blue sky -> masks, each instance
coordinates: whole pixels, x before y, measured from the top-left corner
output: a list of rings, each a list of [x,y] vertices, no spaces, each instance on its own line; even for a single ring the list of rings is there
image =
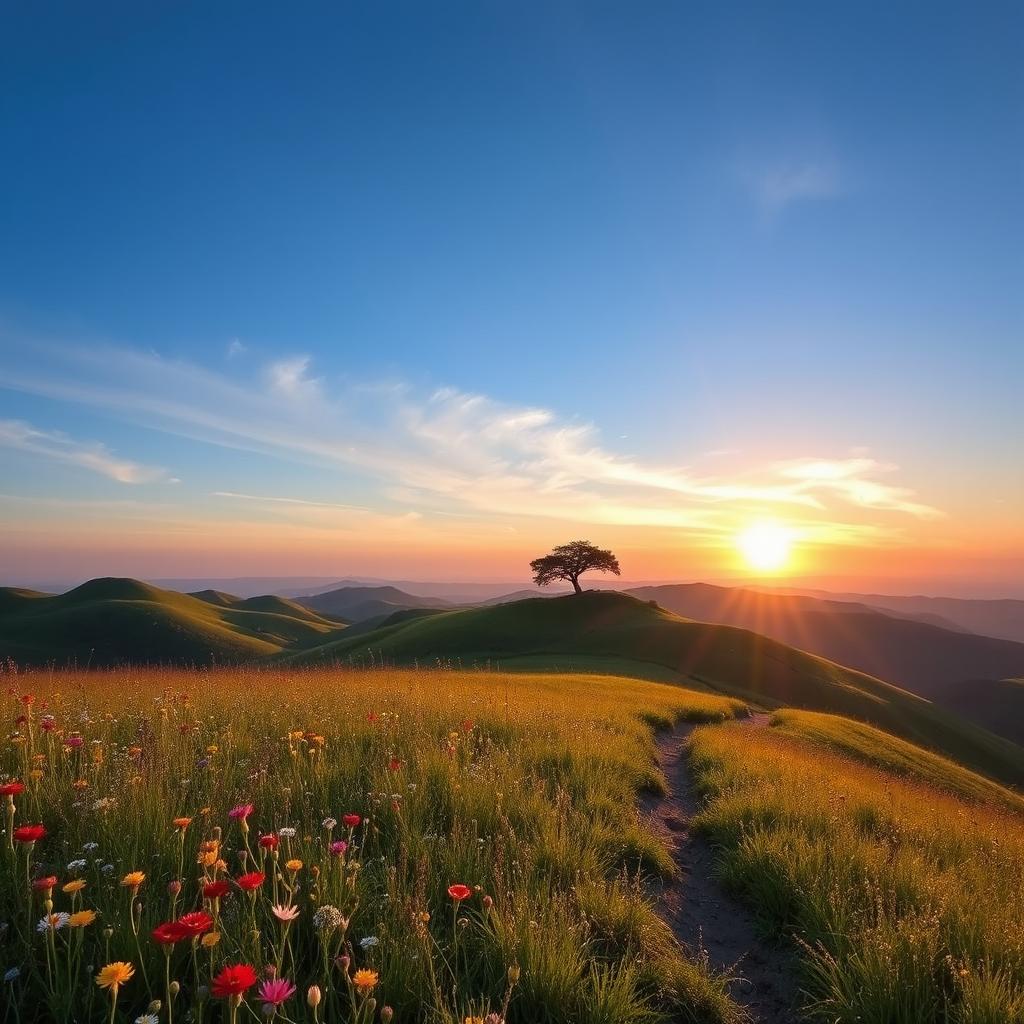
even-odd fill
[[[473,551],[502,547],[489,531],[522,531],[524,546],[572,528],[626,527],[637,552],[715,543],[746,516],[779,513],[777,496],[752,496],[812,459],[895,494],[882,503],[851,486],[815,511],[807,542],[834,543],[838,526],[858,526],[863,544],[917,536],[915,505],[933,510],[928,543],[962,550],[971,531],[989,530],[996,561],[1024,553],[1009,507],[1022,498],[1019,397],[1024,371],[1024,134],[1020,4],[428,4],[103,4],[9,9],[0,46],[0,113],[6,156],[0,168],[0,421],[1,517],[16,548],[92,570],[164,572],[173,545],[140,539],[129,558],[97,527],[72,553],[38,531],[89,518],[71,502],[135,502],[134,523],[213,536],[245,503],[247,521],[276,529],[278,570],[299,556],[310,524],[219,492],[356,507],[377,518],[337,538],[335,572],[404,517],[466,516],[476,530]],[[505,474],[552,495],[550,524],[492,480]],[[457,543],[445,532],[410,535],[403,554]],[[467,438],[487,437],[498,420],[513,434],[466,454]],[[441,489],[416,478],[409,465],[456,475]],[[199,401],[233,419],[228,429],[205,422]],[[684,474],[688,488],[653,485],[650,474]],[[274,421],[281,406],[281,437],[252,428]],[[159,408],[173,382],[179,409]],[[224,563],[256,566],[241,549]]]

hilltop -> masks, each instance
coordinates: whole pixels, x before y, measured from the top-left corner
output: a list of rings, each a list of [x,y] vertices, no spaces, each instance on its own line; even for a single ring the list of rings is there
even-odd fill
[[[0,657],[23,665],[73,663],[96,666],[120,664],[202,664],[249,661],[315,643],[343,628],[343,626],[276,597],[243,601],[224,594],[219,601],[167,591],[132,579],[104,578],[89,581],[61,596],[0,588]]]
[[[392,586],[344,586],[323,593],[299,599],[302,605],[319,613],[350,622],[356,622],[411,609],[432,609],[453,607],[449,602],[439,598],[415,596]]]
[[[357,663],[370,658],[404,664],[494,665],[521,670],[570,669],[611,672],[656,680],[693,683],[770,708],[785,706],[835,713],[870,723],[909,740],[943,752],[988,775],[1017,784],[1024,782],[1024,749],[975,726],[896,686],[743,628],[691,621],[638,598],[609,591],[590,591],[578,596],[525,600],[506,604],[390,619],[376,629],[348,637],[343,633],[285,658],[290,664]]]

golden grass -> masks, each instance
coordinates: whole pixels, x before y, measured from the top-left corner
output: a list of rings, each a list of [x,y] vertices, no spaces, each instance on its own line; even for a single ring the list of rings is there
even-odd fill
[[[777,732],[730,725],[698,729],[691,739],[690,762],[708,802],[697,822],[721,849],[723,878],[773,926],[791,929],[804,946],[808,985],[823,1020],[888,1024],[952,1021],[962,1024],[993,1024],[1024,1019],[1024,818],[1000,807],[969,802],[923,783],[901,778]]]

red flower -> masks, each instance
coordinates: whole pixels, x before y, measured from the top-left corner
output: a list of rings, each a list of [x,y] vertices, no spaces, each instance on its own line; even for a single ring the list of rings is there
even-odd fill
[[[266,875],[262,872],[250,872],[235,879],[236,883],[241,889],[251,892],[258,890],[264,882]]]
[[[274,850],[278,848],[280,844],[280,841],[277,835],[270,833],[272,834],[261,835],[258,841],[261,848],[270,850]]]
[[[361,815],[357,814],[350,814],[352,813],[344,815],[342,820],[346,827],[353,828],[359,825],[362,820]]]
[[[41,720],[40,724],[42,729],[47,732],[52,731],[56,726],[56,722],[53,716],[47,715]]]
[[[32,694],[26,694],[21,697],[22,702],[26,707],[32,705],[35,701],[35,696]]]
[[[45,876],[34,880],[31,885],[35,891],[44,891],[49,892],[57,884],[57,880],[56,876]]]
[[[243,994],[257,982],[257,976],[253,967],[247,964],[225,966],[212,982],[211,993],[216,998],[226,998]]]
[[[176,921],[162,923],[152,930],[151,936],[154,942],[161,945],[172,945],[189,937],[189,933]]]
[[[203,911],[196,911],[184,914],[178,920],[174,922],[175,926],[183,930],[188,937],[198,937],[211,929],[213,925],[213,920],[210,915]]]
[[[397,758],[392,758],[389,763],[389,772],[396,773],[402,769],[403,761]]]
[[[19,781],[11,781],[0,785],[0,796],[13,796],[21,794],[25,788],[25,784]]]
[[[447,890],[450,897],[456,902],[460,902],[468,898],[472,895],[472,890],[467,886],[463,884],[452,884]]]
[[[214,900],[222,898],[228,895],[231,890],[229,883],[225,881],[214,881],[204,885],[202,891],[203,898],[209,900]]]
[[[47,834],[45,826],[41,824],[25,825],[17,827],[12,834],[15,841],[23,843],[32,843],[43,839]]]

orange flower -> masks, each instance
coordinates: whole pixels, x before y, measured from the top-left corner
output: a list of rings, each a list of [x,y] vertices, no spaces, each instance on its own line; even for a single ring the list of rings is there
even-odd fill
[[[184,831],[191,823],[192,819],[189,817],[178,817],[173,819],[173,823],[176,828]]]
[[[363,994],[368,994],[378,984],[379,976],[376,971],[368,969],[358,969],[353,976],[353,983],[359,992]]]

